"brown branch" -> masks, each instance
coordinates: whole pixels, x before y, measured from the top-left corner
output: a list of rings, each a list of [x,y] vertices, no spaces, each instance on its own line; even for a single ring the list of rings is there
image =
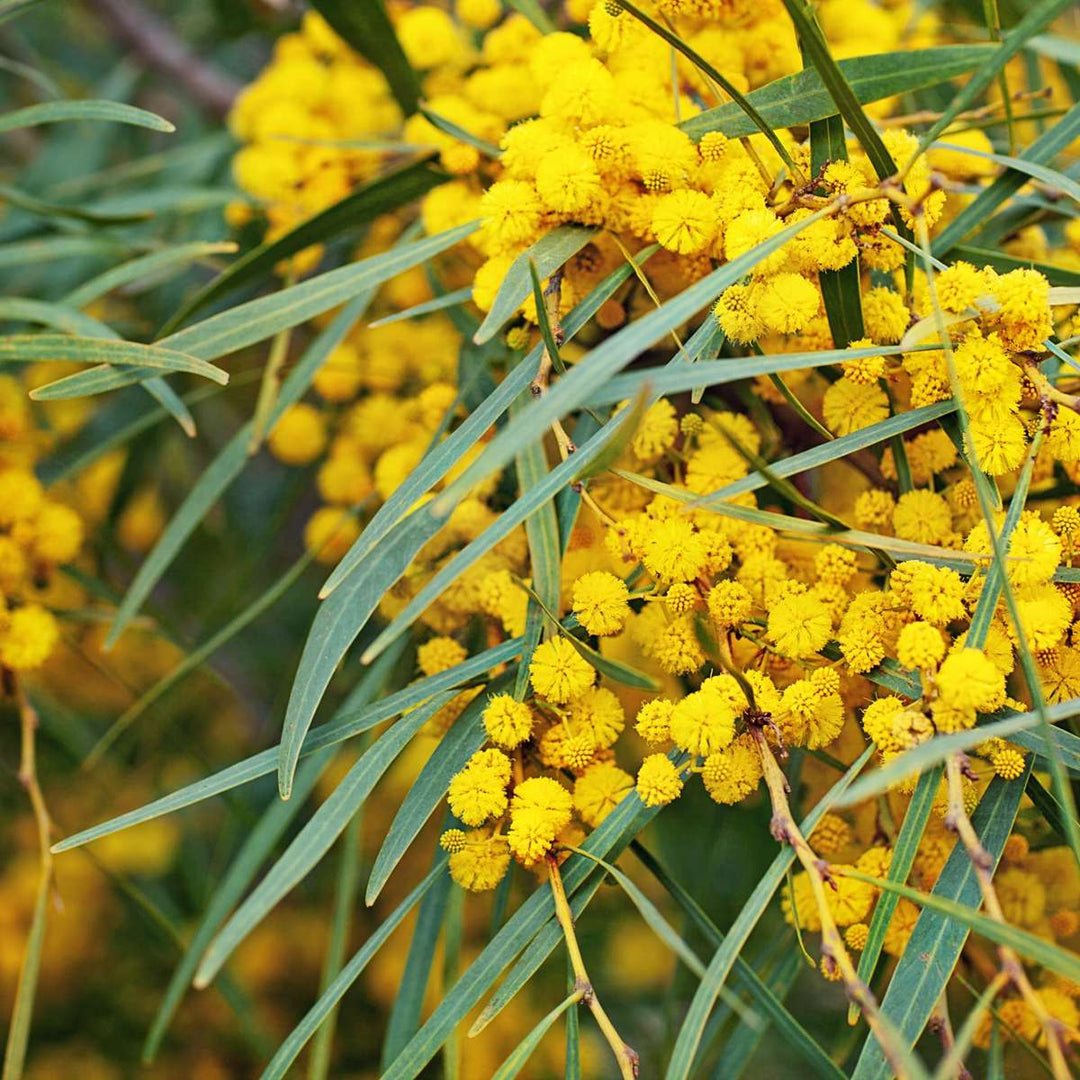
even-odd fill
[[[128,44],[146,68],[158,72],[179,82],[201,106],[219,116],[226,116],[242,85],[230,76],[199,58],[194,51],[177,38],[171,27],[141,5],[138,0],[87,0],[88,5],[115,35]]]

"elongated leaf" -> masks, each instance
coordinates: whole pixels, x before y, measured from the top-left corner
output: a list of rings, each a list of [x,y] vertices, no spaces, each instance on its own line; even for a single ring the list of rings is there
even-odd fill
[[[0,114],[0,134],[23,128],[70,121],[104,121],[129,125],[166,133],[175,132],[175,126],[166,119],[151,112],[118,102],[98,100],[82,100],[78,101],[59,101],[37,104]]]
[[[83,283],[64,297],[63,303],[76,308],[80,308],[105,295],[114,289],[160,275],[162,271],[182,269],[192,263],[209,256],[236,252],[236,244],[230,241],[218,242],[195,241],[170,247],[164,250],[137,257],[119,265]]]
[[[298,798],[287,803],[274,798],[245,840],[226,873],[216,885],[209,904],[168,984],[145,1040],[143,1048],[143,1062],[148,1063],[154,1059],[169,1026],[188,988],[203,953],[235,904],[240,900],[263,864],[303,805],[307,796],[334,753],[333,748],[327,748],[306,762],[297,779]]]
[[[470,235],[477,226],[475,222],[462,225],[432,237],[395,247],[386,252],[325,273],[265,297],[241,304],[161,339],[155,346],[178,350],[206,360],[212,360],[268,338],[368,292],[403,271],[418,265]]]
[[[23,321],[41,324],[69,334],[96,337],[119,338],[118,334],[103,323],[65,304],[13,297],[0,298],[0,320]]]
[[[379,509],[346,555],[330,575],[320,593],[321,598],[328,596],[361,561],[416,501],[442,478],[506,410],[511,402],[528,387],[537,372],[543,346],[537,345],[470,414],[463,423],[442,442],[432,449]],[[564,319],[563,328],[566,340],[571,340],[632,272],[630,266],[622,266],[611,273],[586,296]]]
[[[404,971],[386,1024],[381,1057],[383,1069],[394,1058],[415,1034],[420,1025],[427,989],[431,979],[437,949],[449,905],[450,891],[454,886],[449,875],[443,875],[428,892],[420,907],[410,943]],[[435,858],[436,865],[442,864],[446,859],[440,849],[436,849]]]
[[[383,317],[370,323],[369,327],[373,329],[396,322],[409,320],[434,312],[457,306],[468,302],[471,298],[471,287],[466,286],[405,309]]]
[[[744,990],[750,995],[757,1010],[775,1026],[778,1033],[805,1062],[814,1074],[826,1080],[841,1080],[844,1075],[805,1028],[785,1007],[782,999],[761,977],[752,965],[741,957],[736,956],[733,969],[733,990],[739,994]],[[635,840],[630,846],[644,865],[687,915],[714,949],[720,948],[725,937],[683,885],[677,882],[639,841]]]
[[[968,109],[990,86],[1008,62],[1028,40],[1043,29],[1070,7],[1070,0],[1041,0],[1027,9],[1023,17],[1005,36],[990,58],[976,68],[972,76],[952,99],[941,115],[921,137],[917,153],[921,153],[938,138],[960,113]]]
[[[954,968],[969,932],[965,923],[930,910],[923,910],[893,974],[881,1006],[882,1013],[892,1022],[909,1045],[913,1045],[923,1030]],[[972,823],[984,849],[988,852],[995,866],[1010,832],[1024,788],[1024,778],[1007,782],[995,776],[972,816]],[[981,894],[972,864],[962,844],[956,843],[933,889],[933,896],[975,909],[981,901]],[[876,1040],[869,1034],[852,1075],[852,1080],[888,1080],[891,1071]]]
[[[837,348],[847,348],[851,342],[864,338],[860,276],[858,257],[839,270],[822,271],[818,276],[831,334]],[[834,115],[810,124],[811,156],[811,174],[817,177],[830,162],[848,160],[845,130],[842,116]]]
[[[53,236],[17,241],[0,245],[0,269],[90,256],[101,257],[123,256],[129,249],[123,242],[106,237],[73,235],[69,236]]]
[[[31,922],[23,953],[7,1037],[3,1066],[3,1077],[18,1080],[22,1077],[29,1039],[44,942],[52,879],[51,873],[42,873],[38,884]]]
[[[668,1080],[685,1080],[693,1064],[708,1017],[735,961],[795,859],[794,852],[787,846],[776,857],[740,911],[722,944],[714,955],[696,992],[679,1032],[665,1075]],[[844,775],[819,802],[801,825],[804,836],[808,834],[865,765],[874,750],[870,746],[849,768]]]
[[[579,1000],[581,995],[580,991],[571,994],[539,1021],[514,1050],[493,1075],[492,1080],[512,1080],[518,1075],[551,1027],[565,1012]]]
[[[411,786],[395,815],[374,863],[366,885],[365,902],[369,907],[374,903],[389,877],[413,841],[444,797],[452,777],[463,768],[471,755],[482,747],[487,737],[481,719],[490,695],[501,692],[514,680],[505,674],[490,684],[488,688],[473,699],[443,737]]]
[[[38,334],[34,335],[11,335],[0,338],[0,363],[45,360],[62,360],[91,365],[130,365],[150,370],[151,374],[162,371],[186,372],[199,375],[225,386],[228,381],[228,373],[203,359],[177,350],[122,341],[68,334]],[[30,396],[36,400],[52,400],[63,395],[49,389],[61,387],[90,372],[82,372],[32,391]]]
[[[547,277],[581,250],[596,233],[596,229],[572,225],[562,225],[542,237],[516,258],[510,266],[480,327],[474,335],[474,342],[481,344],[493,338],[512,317],[532,291],[530,263],[534,263],[541,277]]]
[[[377,217],[415,200],[449,178],[426,159],[408,164],[371,181],[274,240],[251,249],[185,303],[162,329],[162,336],[172,334],[197,312],[244,286],[265,279],[279,262],[314,244],[356,235],[359,230]]]
[[[402,717],[361,756],[327,799],[322,803],[271,870],[218,933],[202,958],[193,980],[196,987],[208,986],[232,952],[291,889],[302,880],[319,861],[362,805],[378,781],[415,734],[454,695],[446,691]]]
[[[106,643],[106,649],[113,646],[191,534],[218,500],[249,463],[248,448],[252,427],[249,422],[231,439],[195,482],[138,571],[116,613]],[[373,295],[370,291],[352,300],[312,343],[283,382],[269,424],[273,426],[285,410],[304,395],[319,368],[333,349],[340,343],[367,309]]]
[[[339,36],[368,61],[382,71],[393,94],[404,114],[408,116],[416,111],[420,96],[420,82],[409,63],[395,33],[382,0],[366,0],[362,4],[347,0],[312,0],[312,5],[326,20]]]
[[[894,844],[888,874],[889,880],[902,883],[907,880],[930,816],[944,770],[940,764],[921,775],[908,805],[900,831]],[[868,937],[860,955],[857,973],[862,982],[869,986],[880,955],[888,927],[899,901],[898,894],[888,892],[879,897],[870,923]],[[847,1020],[852,1024],[858,1013],[858,1006],[851,1004]]]
[[[590,855],[589,858],[598,863],[604,870],[625,892],[648,926],[675,955],[699,978],[704,976],[705,966],[697,955],[678,934],[651,900],[621,871],[617,867],[597,856]]]
[[[1006,253],[963,244],[958,244],[950,249],[950,256],[956,259],[963,259],[972,263],[977,267],[989,266],[1001,273],[1007,273],[1016,269],[1034,269],[1043,274],[1053,286],[1080,286],[1080,272],[1049,264],[1017,258]]]
[[[303,756],[345,740],[371,729],[442,690],[456,687],[514,657],[521,648],[521,639],[513,639],[438,675],[417,680],[407,688],[370,707],[354,712],[343,712],[310,733],[303,746]],[[144,806],[72,835],[54,845],[53,853],[59,853],[205,800],[275,771],[278,753],[277,747],[272,747],[200,780],[187,785]],[[393,664],[400,659],[400,652],[396,648],[383,655]]]
[[[441,875],[447,873],[441,862],[417,885],[384,921],[350,960],[293,1031],[287,1036],[262,1074],[262,1080],[279,1080],[287,1074],[289,1068],[304,1047],[381,947]]]
[[[940,83],[975,70],[996,52],[993,45],[953,45],[842,59],[837,65],[860,103],[866,104]],[[836,112],[836,106],[816,71],[808,69],[777,79],[747,95],[747,99],[773,128],[799,126],[828,117]],[[730,102],[702,112],[679,125],[691,138],[698,140],[709,131],[719,131],[731,137],[752,135],[758,128],[735,103]]]
[[[850,876],[917,903],[922,909],[940,914],[999,944],[1012,949],[1043,968],[1056,972],[1073,981],[1080,979],[1080,956],[1055,943],[1012,924],[998,921],[970,907],[935,893],[926,893],[894,881],[880,879],[852,870]],[[1016,780],[1009,783],[1020,783]]]
[[[1023,156],[1017,157],[974,149],[950,143],[947,138],[933,143],[931,147],[940,147],[948,150],[989,160],[1038,180],[1068,195],[1076,201],[1080,201],[1080,184],[1065,174]]]

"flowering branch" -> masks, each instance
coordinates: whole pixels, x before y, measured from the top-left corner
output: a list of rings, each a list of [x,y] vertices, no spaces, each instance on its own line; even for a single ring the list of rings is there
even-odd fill
[[[556,915],[564,934],[569,957],[575,980],[575,991],[580,991],[582,1001],[588,1006],[614,1053],[623,1080],[637,1080],[639,1059],[637,1053],[623,1041],[597,998],[587,972],[576,936],[572,914],[567,899],[556,856],[548,854],[547,861],[552,893],[555,905]]]
[[[976,834],[964,805],[962,775],[967,765],[966,758],[961,754],[954,754],[945,762],[948,788],[948,808],[945,820],[946,826],[956,833],[967,852],[982,894],[985,911],[989,917],[1003,926],[1007,925],[992,879],[993,861]],[[1056,1080],[1068,1080],[1070,1073],[1064,1056],[1062,1025],[1051,1015],[1031,984],[1018,954],[1010,947],[998,945],[998,954],[1002,972],[1017,989],[1025,1002],[1039,1022],[1045,1033],[1050,1064]]]
[[[765,781],[770,797],[773,814],[770,828],[775,840],[791,845],[798,860],[807,874],[821,922],[823,968],[827,974],[838,974],[850,999],[863,1011],[869,1026],[898,1079],[904,1080],[911,1075],[906,1064],[906,1055],[890,1025],[884,1020],[872,991],[858,976],[829,907],[825,892],[826,885],[836,889],[835,882],[825,861],[819,858],[810,847],[794,819],[790,809],[787,782],[766,739],[762,728],[755,726],[752,730],[759,752]]]

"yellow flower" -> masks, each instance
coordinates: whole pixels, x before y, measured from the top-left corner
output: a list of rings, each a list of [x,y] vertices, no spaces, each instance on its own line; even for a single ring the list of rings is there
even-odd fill
[[[585,692],[594,682],[595,672],[592,667],[564,637],[556,636],[536,648],[529,666],[530,682],[538,695],[556,704],[563,704]]]
[[[517,701],[509,694],[502,693],[491,697],[483,713],[483,723],[489,738],[499,746],[508,749],[513,749],[529,738],[532,730],[533,716],[529,706],[523,702]]]
[[[662,698],[658,698],[644,703],[639,709],[635,722],[635,729],[642,738],[651,745],[660,745],[670,740],[670,723],[674,706],[671,701]]]
[[[734,739],[736,713],[717,695],[702,691],[697,691],[689,694],[675,704],[670,721],[670,736],[677,746],[690,753],[699,756],[706,756],[727,746]]]
[[[482,832],[476,831],[469,833],[464,847],[449,856],[449,871],[452,878],[459,885],[471,891],[487,891],[495,888],[504,876],[509,864],[509,848],[506,837],[499,835],[489,836]]]
[[[707,792],[714,801],[723,805],[732,805],[747,797],[756,790],[762,776],[761,761],[757,749],[749,740],[749,736],[742,736],[725,748],[707,756],[703,766],[702,779]]]
[[[946,643],[940,630],[928,622],[916,621],[907,625],[902,629],[897,642],[897,660],[906,667],[917,670],[937,667],[945,655]]]
[[[707,598],[707,604],[710,615],[720,627],[736,626],[748,618],[752,610],[753,602],[751,595],[744,585],[734,581],[718,581],[710,591]]]
[[[860,384],[845,376],[830,385],[823,398],[823,413],[825,422],[832,431],[839,435],[846,435],[886,419],[889,414],[888,397],[876,383]]]
[[[673,517],[651,525],[646,537],[642,559],[647,569],[663,581],[692,581],[702,572],[708,555],[705,542],[688,519],[680,517]]]
[[[935,679],[940,701],[950,709],[970,710],[986,712],[1000,707],[1004,700],[1005,692],[1004,677],[998,669],[980,650],[964,648],[950,654],[942,664]]]
[[[630,612],[627,601],[628,590],[624,582],[613,574],[605,571],[593,571],[577,579],[573,587],[573,609],[579,621],[588,633],[603,636],[615,634],[621,630]]]
[[[302,465],[310,463],[322,453],[327,441],[326,426],[322,415],[312,404],[301,402],[287,408],[268,436],[268,444],[271,451],[278,460],[288,465]]]
[[[612,762],[600,762],[589,767],[575,782],[573,796],[574,806],[583,822],[591,827],[597,827],[634,786],[634,779]]]
[[[651,224],[652,230],[661,246],[676,253],[686,255],[702,251],[710,244],[716,233],[716,216],[709,197],[701,192],[690,189],[682,189],[667,194],[658,200],[653,211]]]
[[[780,652],[795,659],[807,658],[819,652],[832,636],[832,619],[825,605],[807,593],[790,596],[776,604],[769,612],[768,623],[768,636]]]
[[[763,322],[768,330],[783,334],[795,334],[802,330],[819,311],[821,303],[820,291],[812,282],[798,274],[783,271],[764,280],[755,296],[757,317]]]
[[[636,790],[639,797],[646,806],[654,807],[666,805],[678,797],[682,790],[683,784],[680,774],[674,765],[664,754],[656,753],[646,757],[639,769],[636,785]]]
[[[417,649],[418,666],[424,675],[431,676],[454,667],[464,661],[467,655],[466,649],[452,638],[442,636],[432,638]]]

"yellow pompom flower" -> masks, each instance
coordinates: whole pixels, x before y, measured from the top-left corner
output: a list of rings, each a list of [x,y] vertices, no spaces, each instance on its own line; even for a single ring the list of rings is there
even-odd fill
[[[53,614],[45,608],[35,604],[27,604],[10,613],[0,633],[0,664],[16,672],[23,672],[38,668],[48,659],[59,639],[59,626]]]
[[[595,670],[564,637],[556,636],[536,648],[529,666],[530,682],[538,695],[556,704],[563,704],[585,692],[595,681]]]
[[[490,818],[502,815],[507,807],[506,785],[509,778],[510,769],[509,760],[499,753],[506,766],[501,765],[498,759],[490,757],[498,751],[487,752],[481,752],[471,758],[468,765],[451,779],[448,791],[448,800],[451,811],[466,825],[478,826]]]
[[[533,777],[516,786],[511,805],[511,823],[507,838],[512,852],[527,866],[532,865],[549,851],[557,836],[570,821],[572,810],[571,794],[556,780],[545,777]]]
[[[612,761],[594,763],[574,782],[573,805],[582,821],[590,827],[598,826],[634,786],[634,779]]]
[[[464,661],[467,655],[466,649],[452,638],[440,636],[430,639],[417,649],[417,663],[424,676],[431,676],[454,667]]]
[[[883,390],[876,383],[862,384],[845,377],[831,384],[825,393],[822,405],[825,422],[832,431],[839,435],[846,435],[886,419],[889,414],[888,398]]]
[[[45,502],[34,521],[34,554],[44,562],[58,564],[69,562],[76,556],[82,544],[84,531],[81,517],[71,508],[59,503]]]
[[[725,231],[724,246],[726,257],[730,261],[758,247],[783,229],[783,224],[770,209],[750,209],[742,212],[732,220]],[[775,273],[783,266],[786,256],[782,248],[759,259],[754,270],[761,274]]]
[[[989,292],[985,274],[971,264],[960,260],[938,274],[935,281],[939,302],[946,312],[959,313],[973,307],[977,299]]]
[[[897,660],[906,667],[916,670],[934,668],[945,656],[946,644],[941,631],[931,624],[923,621],[916,621],[909,624],[902,629],[897,641]]]
[[[780,334],[795,334],[802,330],[818,312],[821,305],[821,297],[818,289],[811,281],[799,274],[784,272],[770,277],[763,281],[756,297],[756,313],[767,329]]]
[[[334,506],[324,506],[317,510],[306,523],[304,531],[304,542],[307,550],[314,553],[318,562],[328,565],[338,564],[360,535],[360,527],[355,517]]]
[[[668,193],[658,200],[653,210],[651,225],[658,242],[669,251],[684,255],[694,254],[705,249],[715,237],[717,229],[716,213],[709,197],[702,192],[687,188]]]
[[[691,693],[675,704],[669,723],[670,737],[679,748],[697,756],[706,756],[729,745],[734,737],[736,716],[734,711],[720,696],[703,691],[697,691]]]
[[[479,892],[494,889],[505,875],[510,860],[509,847],[506,837],[499,835],[489,836],[480,830],[469,833],[464,847],[450,855],[448,866],[451,877],[457,884],[470,891]]]
[[[732,805],[746,798],[756,790],[762,775],[761,759],[756,748],[749,740],[749,736],[742,736],[723,749],[707,756],[703,764],[702,779],[707,792],[714,801],[722,805]]]
[[[33,518],[40,510],[44,501],[44,493],[41,483],[33,473],[22,469],[0,469],[0,526],[9,527],[15,523]]]
[[[1023,774],[1025,766],[1024,758],[1021,752],[1011,747],[1007,747],[992,757],[991,762],[996,775],[1006,780],[1013,780],[1018,778]]]
[[[655,807],[669,804],[679,796],[683,787],[683,781],[677,768],[664,754],[654,753],[645,758],[639,769],[636,784],[636,790],[639,797],[646,806]]]
[[[860,922],[856,922],[847,927],[844,932],[844,939],[847,946],[853,950],[861,952],[865,948],[869,935],[869,927],[866,923]]]
[[[268,436],[268,444],[271,451],[278,460],[289,465],[302,465],[312,463],[322,452],[328,442],[324,417],[312,404],[301,402],[287,408]]]
[[[757,301],[759,290],[757,286],[736,284],[728,287],[720,297],[713,309],[713,314],[726,336],[732,340],[741,343],[752,343],[765,333],[765,324],[758,314]]]
[[[1003,705],[1005,694],[1005,681],[1000,671],[980,650],[964,648],[950,654],[942,664],[935,679],[940,701],[949,708],[967,711],[991,711]]]
[[[1063,546],[1051,526],[1042,520],[1036,512],[1027,511],[1022,514],[1009,539],[1007,568],[1010,580],[1019,586],[1044,584],[1051,579],[1061,559]]]
[[[708,551],[704,540],[697,532],[691,522],[681,517],[672,517],[650,525],[645,541],[642,556],[645,567],[659,579],[666,582],[692,581],[702,572],[708,557]]]
[[[630,612],[627,600],[629,594],[626,584],[613,574],[605,571],[593,571],[577,579],[574,584],[572,607],[580,623],[588,633],[603,636],[615,634],[621,630]]]
[[[865,292],[862,299],[864,324],[866,332],[872,341],[878,344],[895,344],[901,340],[911,320],[911,315],[901,295],[891,289],[883,287],[874,287]]]
[[[481,198],[480,206],[483,222],[479,239],[488,253],[492,255],[514,250],[534,241],[542,228],[543,205],[533,185],[521,180],[503,179],[491,185]]]
[[[917,489],[905,493],[900,496],[893,514],[893,524],[897,536],[902,539],[925,544],[939,544],[951,530],[952,520],[951,509],[944,497],[928,490]]]
[[[826,644],[832,635],[832,621],[828,608],[818,600],[806,593],[786,597],[772,607],[768,617],[768,636],[780,652],[795,659],[803,659],[814,655]]]
[[[497,745],[506,749],[512,749],[524,742],[530,737],[533,725],[533,713],[527,704],[516,700],[509,694],[502,693],[492,696],[484,710],[482,720],[489,738]]]
[[[650,745],[660,745],[670,740],[670,724],[674,706],[671,701],[662,698],[658,698],[644,703],[640,708],[635,719],[635,731]]]

